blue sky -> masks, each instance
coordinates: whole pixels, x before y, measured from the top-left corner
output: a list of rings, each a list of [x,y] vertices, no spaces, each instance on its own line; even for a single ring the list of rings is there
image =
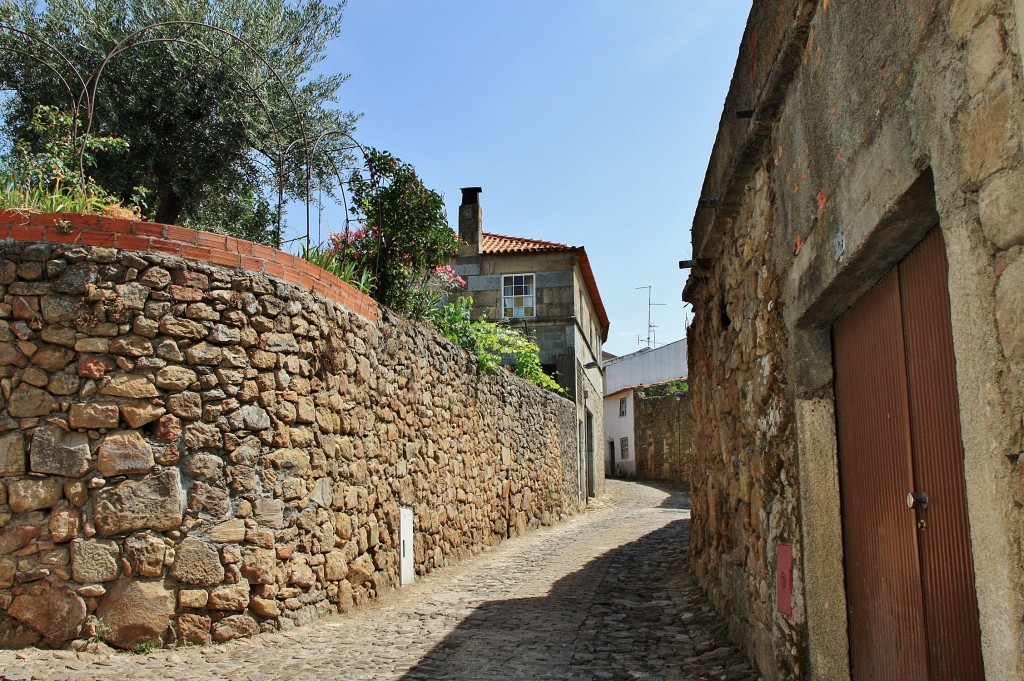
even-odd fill
[[[451,226],[456,227],[461,186],[481,186],[485,231],[586,246],[612,325],[605,349],[618,355],[635,351],[647,334],[647,291],[635,287],[653,286],[653,321],[659,346],[685,335],[681,292],[686,275],[676,264],[690,255],[689,230],[751,0],[348,0],[341,38],[333,44],[325,69],[352,74],[339,93],[342,108],[363,114],[354,136],[362,143],[387,150],[415,166],[426,185],[444,194]],[[325,224],[342,219],[339,211],[324,215]]]

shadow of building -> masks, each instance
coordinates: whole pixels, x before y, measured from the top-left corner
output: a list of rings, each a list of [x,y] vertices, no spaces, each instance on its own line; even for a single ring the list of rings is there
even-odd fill
[[[689,570],[687,557],[689,517],[675,520],[634,541],[607,552],[556,582],[548,594],[538,597],[489,601],[480,606],[401,678],[406,681],[460,680],[605,679],[756,679],[744,655],[722,641],[723,625],[706,603]],[[655,511],[689,508],[688,490],[676,485],[646,483],[670,494]]]

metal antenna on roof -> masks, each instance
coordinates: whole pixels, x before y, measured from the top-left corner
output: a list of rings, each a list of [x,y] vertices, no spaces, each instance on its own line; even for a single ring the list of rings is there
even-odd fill
[[[648,303],[647,338],[647,349],[652,349],[654,346],[653,331],[656,327],[651,322],[651,308],[654,306],[664,306],[665,304],[651,302],[651,297],[652,287],[650,285],[646,286],[635,287],[637,290],[642,289],[647,289],[648,293]],[[639,335],[638,337],[638,345],[639,343]]]

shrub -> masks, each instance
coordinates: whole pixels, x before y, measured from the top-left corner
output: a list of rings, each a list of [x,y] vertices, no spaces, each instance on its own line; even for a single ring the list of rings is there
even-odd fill
[[[440,293],[431,283],[436,274],[457,252],[458,238],[448,225],[442,197],[436,192],[425,187],[412,166],[384,151],[369,148],[365,150],[367,175],[354,172],[349,181],[353,203],[351,210],[361,225],[358,229],[331,235],[331,248],[346,262],[355,262],[369,270],[373,277],[372,295],[379,302],[400,313],[416,318],[423,318],[440,300]]]
[[[135,644],[133,648],[133,653],[136,655],[146,655],[154,651],[159,647],[156,643],[149,641],[143,641]]]
[[[481,371],[488,374],[496,374],[506,362],[510,362],[517,375],[555,393],[564,394],[563,390],[552,377],[544,373],[540,363],[539,348],[535,341],[527,337],[524,333],[505,324],[489,322],[482,318],[475,320],[471,319],[472,297],[460,297],[453,302],[435,309],[427,314],[427,318],[444,336],[475,356]]]
[[[69,212],[110,214],[140,218],[146,189],[136,186],[132,206],[126,208],[111,194],[83,173],[95,165],[95,154],[100,152],[119,153],[128,149],[128,142],[122,138],[107,136],[87,136],[76,141],[72,133],[76,123],[72,116],[54,107],[37,106],[27,127],[35,142],[18,139],[0,162],[0,207],[47,213]]]

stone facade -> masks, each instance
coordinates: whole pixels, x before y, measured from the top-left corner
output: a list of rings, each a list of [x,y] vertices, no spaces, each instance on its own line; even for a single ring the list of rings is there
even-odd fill
[[[802,621],[776,617],[773,595],[775,581],[774,546],[800,536],[794,418],[788,388],[786,338],[780,308],[761,303],[779,295],[780,281],[769,265],[769,253],[756,245],[772,239],[772,213],[763,172],[737,220],[750,230],[729,243],[708,279],[717,283],[692,299],[697,313],[689,332],[690,401],[693,444],[691,555],[694,567],[714,606],[727,617],[733,639],[746,643],[748,653],[762,671],[778,667],[780,679],[798,677],[800,661],[790,653],[804,637]]]
[[[67,244],[7,239],[0,248],[0,647],[58,646],[95,636],[124,649],[139,643],[202,644],[288,627],[365,602],[398,584],[400,506],[414,509],[414,568],[420,574],[579,510],[575,409],[572,403],[508,374],[480,376],[471,357],[435,333],[383,311],[364,316],[280,278],[167,254],[81,244],[104,230],[67,215],[69,227],[53,219]],[[5,226],[6,236],[46,239],[50,232],[32,233]],[[166,226],[150,225],[164,235],[157,245],[169,251]]]
[[[684,294],[695,308],[689,351],[696,468],[693,485],[692,561],[715,606],[730,619],[730,630],[768,679],[850,679],[841,503],[836,438],[831,325],[938,224],[945,242],[966,490],[985,674],[989,678],[1024,679],[1023,487],[1024,339],[1024,222],[1020,210],[1024,171],[1021,143],[1023,3],[988,0],[913,1],[887,6],[881,18],[877,3],[791,0],[754,2],[693,227],[695,267]],[[777,598],[777,559],[784,544],[793,550],[792,601],[783,605]]]
[[[472,317],[506,323],[535,339],[544,371],[551,374],[577,406],[581,498],[603,495],[605,472],[602,444],[604,440],[603,419],[603,375],[600,369],[602,344],[607,338],[609,323],[585,249],[550,242],[491,234],[483,232],[483,212],[479,201],[480,187],[464,188],[459,215],[460,249],[453,263],[455,271],[468,282],[464,294],[473,297]],[[534,303],[532,315],[503,318],[503,276],[527,274],[534,278]]]
[[[688,392],[669,392],[666,385],[638,388],[634,393],[633,407],[634,413],[636,474],[639,478],[690,484],[693,465],[692,436]]]

